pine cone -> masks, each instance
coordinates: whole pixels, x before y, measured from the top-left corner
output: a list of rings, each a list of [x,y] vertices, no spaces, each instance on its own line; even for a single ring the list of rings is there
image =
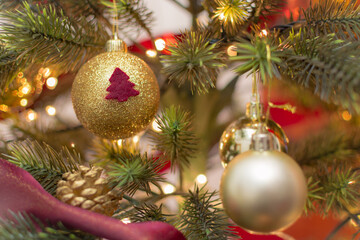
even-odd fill
[[[58,199],[73,206],[76,206],[106,215],[111,216],[119,205],[119,202],[122,198],[120,194],[109,188],[106,176],[102,175],[103,168],[95,166],[91,168],[84,166],[79,166],[79,170],[73,173],[69,172],[63,174],[63,180],[58,181],[56,194]]]

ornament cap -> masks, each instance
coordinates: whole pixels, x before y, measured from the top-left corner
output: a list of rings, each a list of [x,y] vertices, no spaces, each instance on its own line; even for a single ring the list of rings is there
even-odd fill
[[[109,52],[127,52],[127,47],[126,43],[122,40],[116,38],[114,39],[108,40],[106,44],[106,51]]]
[[[263,113],[263,105],[260,103],[257,104],[255,101],[250,101],[252,102],[247,103],[246,110],[246,116],[250,118],[251,120],[255,120],[259,118],[257,117],[262,117]]]
[[[266,128],[265,124],[261,124],[259,127],[259,128],[252,137],[251,149],[262,152],[262,151],[266,151],[277,150],[274,148],[273,139],[273,138]]]

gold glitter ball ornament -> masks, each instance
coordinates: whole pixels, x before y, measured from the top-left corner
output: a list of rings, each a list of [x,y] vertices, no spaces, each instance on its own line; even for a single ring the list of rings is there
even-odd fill
[[[248,151],[250,149],[251,141],[253,135],[257,130],[259,125],[265,123],[265,117],[262,111],[262,103],[257,106],[256,102],[251,102],[247,104],[246,115],[240,118],[229,125],[223,133],[220,140],[219,144],[219,148],[220,158],[223,166],[226,167],[229,162],[236,156],[241,153]],[[269,119],[266,127],[271,134],[273,147],[275,150],[280,151],[287,152],[288,139],[285,133],[281,127],[275,122]]]
[[[284,153],[272,149],[271,144],[272,139],[269,133],[255,134],[253,139],[254,149],[238,155],[226,167],[222,177],[220,189],[220,194],[225,211],[232,220],[241,227],[251,232],[263,234],[269,234],[273,232],[279,231],[287,227],[297,220],[302,213],[307,195],[307,187],[305,178],[300,167],[291,157]]]
[[[78,207],[103,214],[111,217],[112,215],[119,205],[119,202],[122,198],[121,193],[111,190],[108,186],[107,176],[103,174],[103,169],[100,167],[94,167],[90,168],[85,166],[79,166],[79,170],[73,173],[69,172],[63,174],[63,180],[58,181],[56,194],[57,198],[63,202]]]
[[[130,137],[144,130],[152,121],[157,111],[159,104],[160,95],[158,83],[154,74],[148,65],[141,59],[133,55],[126,52],[126,45],[120,40],[110,40],[107,44],[107,52],[101,54],[93,58],[81,67],[74,81],[72,88],[72,101],[75,112],[79,120],[86,129],[98,136],[109,139],[122,139]]]

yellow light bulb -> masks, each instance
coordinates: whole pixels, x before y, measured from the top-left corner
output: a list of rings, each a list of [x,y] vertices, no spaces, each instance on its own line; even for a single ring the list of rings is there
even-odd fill
[[[160,129],[158,124],[156,120],[155,119],[152,123],[152,127],[153,131],[157,132],[161,132],[161,129]]]
[[[150,50],[152,49],[148,50],[147,49],[146,54],[147,56],[152,58],[156,57],[157,53],[155,50]]]
[[[30,93],[31,89],[30,86],[26,85],[21,88],[21,92],[25,95],[29,93]]]
[[[45,109],[48,115],[52,116],[56,115],[56,111],[55,107],[49,105],[48,107],[47,105]]]
[[[174,192],[175,192],[175,187],[171,184],[166,184],[163,188],[164,193],[166,194],[170,194]]]
[[[51,90],[55,89],[58,83],[58,79],[54,77],[51,77],[47,79],[46,82],[47,88]]]
[[[3,104],[1,104],[0,107],[0,111],[6,112],[10,109],[9,108],[7,105]]]
[[[134,136],[133,139],[133,143],[135,143],[135,144],[139,142],[139,136]]]
[[[236,52],[237,49],[235,45],[232,45],[227,48],[227,52],[228,56],[237,56],[237,50]]]
[[[131,223],[131,220],[128,218],[123,218],[121,221],[125,224],[127,224]]]
[[[30,110],[27,112],[26,119],[28,122],[34,121],[37,117],[37,113],[35,111],[31,110]]]
[[[199,184],[205,184],[207,181],[207,177],[203,174],[201,174],[196,177],[196,182]]]
[[[166,44],[165,40],[161,39],[157,39],[156,41],[155,39],[155,46],[158,51],[161,51],[165,49],[166,48]]]
[[[51,72],[52,71],[48,68],[45,68],[43,71],[43,76],[46,78],[50,76]]]
[[[342,118],[346,121],[350,121],[352,119],[352,115],[347,111],[344,111],[342,114]]]
[[[20,101],[20,105],[24,107],[27,106],[28,102],[28,100],[24,98],[25,99],[21,99]]]

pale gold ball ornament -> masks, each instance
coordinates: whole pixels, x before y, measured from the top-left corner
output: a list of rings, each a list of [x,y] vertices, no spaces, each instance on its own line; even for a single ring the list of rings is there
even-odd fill
[[[282,152],[274,150],[271,143],[272,139],[265,128],[253,135],[252,149],[237,156],[229,163],[224,172],[221,180],[220,193],[223,205],[226,213],[233,221],[241,227],[251,232],[263,234],[269,234],[273,232],[279,231],[287,227],[297,220],[302,213],[307,195],[307,187],[305,178],[301,169],[297,163],[289,156]]]
[[[110,40],[107,44],[107,52],[101,54],[88,61],[79,71],[74,81],[72,88],[72,101],[75,112],[79,120],[86,129],[98,136],[109,139],[122,139],[130,137],[146,129],[153,119],[157,111],[159,104],[160,95],[158,83],[154,74],[148,65],[141,59],[133,55],[126,52],[127,48],[124,42],[120,40]]]
[[[249,103],[248,102],[245,116],[240,118],[229,125],[223,133],[220,140],[219,145],[219,150],[221,161],[223,166],[226,167],[229,162],[236,156],[241,153],[248,151],[250,148],[251,140],[253,135],[257,130],[260,124],[265,124],[265,117],[262,110],[262,104],[258,104],[253,101]],[[273,147],[275,150],[280,151],[287,152],[288,141],[289,141],[285,133],[281,127],[275,122],[269,119],[266,127],[271,134]]]

